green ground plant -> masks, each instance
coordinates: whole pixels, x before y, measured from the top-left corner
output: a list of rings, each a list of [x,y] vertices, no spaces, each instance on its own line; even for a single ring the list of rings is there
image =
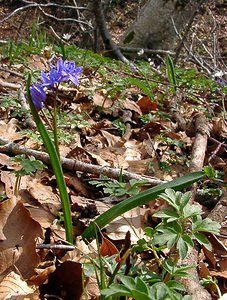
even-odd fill
[[[16,176],[16,180],[14,190],[14,194],[17,195],[18,195],[19,189],[20,187],[21,177],[28,175],[33,175],[36,171],[45,169],[46,167],[46,165],[41,162],[41,161],[34,158],[35,157],[30,157],[26,158],[25,155],[16,155],[15,157],[11,158],[11,160],[20,164],[21,166],[22,167],[18,170],[14,171],[14,172]]]
[[[206,168],[204,172],[194,172],[142,192],[139,187],[145,182],[132,181],[125,183],[120,180],[102,182],[97,180],[92,182],[95,186],[103,188],[104,193],[120,196],[130,196],[101,215],[83,232],[82,238],[87,241],[95,236],[97,232],[97,226],[101,229],[113,220],[128,211],[155,199],[160,196],[167,202],[170,208],[156,213],[155,217],[161,220],[155,228],[145,228],[145,238],[139,240],[137,244],[133,246],[131,253],[137,257],[142,251],[151,251],[161,271],[159,274],[152,272],[145,266],[141,267],[135,264],[127,275],[125,275],[125,257],[120,264],[116,262],[115,257],[109,258],[102,258],[99,252],[99,259],[93,265],[98,281],[102,299],[116,299],[121,296],[125,296],[140,300],[148,299],[152,300],[171,299],[190,299],[190,295],[184,295],[186,289],[175,279],[178,277],[187,276],[187,269],[193,266],[181,266],[179,262],[187,255],[189,248],[197,244],[202,245],[207,248],[212,249],[203,232],[209,232],[217,234],[220,226],[208,219],[203,219],[201,210],[195,205],[190,205],[190,192],[183,194],[179,191],[203,179],[206,175],[214,178],[214,181],[220,180],[212,170]],[[46,45],[51,46],[54,53],[63,57],[76,60],[79,65],[87,66],[92,70],[89,76],[94,77],[97,73],[103,81],[96,85],[96,90],[106,88],[110,99],[118,98],[120,92],[119,102],[124,100],[124,91],[127,87],[135,86],[151,99],[154,100],[154,89],[164,85],[166,89],[160,102],[158,111],[139,117],[147,124],[156,117],[169,119],[168,114],[162,109],[165,98],[169,99],[169,95],[175,95],[178,89],[183,93],[186,100],[196,103],[199,109],[204,106],[204,101],[196,94],[207,89],[213,97],[209,104],[210,108],[221,99],[215,96],[226,93],[226,86],[221,86],[212,79],[207,78],[193,69],[181,69],[174,66],[170,57],[167,57],[164,69],[167,76],[163,78],[152,72],[148,62],[139,62],[137,67],[141,69],[142,78],[131,77],[129,68],[121,63],[88,51],[79,49],[71,45],[65,45],[62,41],[57,45],[49,44],[45,36],[37,33],[34,25],[28,42],[23,42],[18,45],[11,42],[4,47],[3,56],[9,58],[10,63],[24,62],[26,55],[41,53]],[[67,132],[59,137],[58,125],[75,122],[76,126],[88,126],[85,115],[74,115],[74,118],[69,114],[56,109],[53,113],[55,125],[51,134],[45,127],[32,100],[30,88],[30,84],[39,78],[39,72],[28,75],[27,88],[27,98],[30,105],[31,111],[43,142],[49,154],[59,188],[63,211],[63,215],[66,231],[66,238],[68,242],[73,243],[70,205],[58,152],[58,143],[67,139]],[[18,178],[27,172],[34,172],[39,167],[33,162],[27,162],[24,157],[24,170],[18,173]],[[166,143],[182,148],[182,143],[168,138],[163,138]],[[112,77],[111,70],[121,72],[123,68],[127,78],[122,78],[118,75]],[[124,130],[122,123],[115,122],[114,126],[123,134]],[[174,258],[165,257],[162,249],[168,249]],[[18,103],[13,101],[11,105],[18,108]],[[111,275],[107,277],[106,266]],[[214,114],[211,108],[210,116]],[[6,103],[5,99],[2,103]]]
[[[218,234],[221,225],[207,218],[202,220],[202,211],[198,205],[190,204],[191,192],[182,193],[169,188],[158,196],[168,203],[169,208],[161,210],[152,215],[160,220],[158,224],[154,227],[148,227],[144,229],[145,237],[138,240],[127,253],[123,255],[120,262],[116,262],[116,256],[105,258],[100,256],[95,265],[96,271],[96,277],[98,276],[99,287],[101,292],[101,299],[121,299],[121,297],[129,297],[136,300],[140,300],[144,299],[151,300],[167,300],[171,299],[178,300],[187,300],[192,299],[190,295],[186,295],[186,288],[176,279],[190,276],[187,272],[190,268],[195,267],[194,265],[181,265],[181,261],[186,257],[190,247],[195,247],[195,243],[210,250],[212,248],[204,233],[209,233]],[[151,270],[143,263],[139,259],[140,253],[148,252],[153,253],[154,261],[158,266],[160,271],[158,273]],[[125,261],[130,253],[132,257],[132,261],[131,268],[126,270],[126,266]],[[208,285],[208,279],[203,283]],[[104,269],[109,271],[103,273]],[[102,285],[101,282],[100,275],[102,278]],[[168,255],[164,254],[168,251]],[[100,273],[96,270],[99,269]]]

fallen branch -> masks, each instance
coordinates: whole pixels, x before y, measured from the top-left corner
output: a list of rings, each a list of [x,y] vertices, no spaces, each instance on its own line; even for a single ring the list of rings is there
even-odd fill
[[[4,81],[5,80],[0,79],[0,87],[14,89],[16,90],[21,88],[21,85],[19,84],[12,83]]]
[[[120,46],[118,47],[122,52],[131,53],[137,53],[141,51],[141,49],[143,53],[148,54],[159,54],[170,55],[174,56],[175,54],[175,52],[166,50],[153,49],[141,48],[143,49],[139,48],[131,47]]]
[[[75,160],[61,157],[61,161],[63,169],[70,171],[87,173],[100,175],[104,175],[110,178],[118,179],[122,171],[123,180],[128,181],[132,179],[141,180],[147,180],[151,186],[156,186],[166,182],[161,180],[154,178],[143,176],[137,175],[137,174],[122,170],[118,168],[104,167],[97,165],[90,164]],[[37,159],[50,166],[50,161],[49,157],[47,153],[35,150],[30,149],[19,145],[9,140],[0,137],[0,152],[3,153],[13,154],[16,155],[23,154],[35,157]]]
[[[192,151],[190,166],[190,172],[197,171],[201,171],[203,167],[205,155],[207,147],[207,143],[210,131],[210,127],[205,118],[202,114],[197,114],[192,121],[195,127],[195,138],[193,146]],[[212,300],[211,295],[201,285],[199,281],[199,277],[196,268],[191,268],[188,272],[191,276],[187,278],[180,279],[180,282],[185,286],[188,293],[192,295],[192,299],[194,300],[198,299],[203,300]],[[182,264],[187,265],[192,265],[197,264],[198,260],[198,250],[194,248],[190,248],[186,257],[182,262]]]
[[[210,127],[206,120],[206,118],[201,114],[202,115],[199,114],[194,117],[193,123],[195,124],[195,133],[196,131],[194,143],[193,145],[191,158],[190,165],[190,171],[192,172],[197,171],[201,171],[203,167],[205,156],[205,155],[207,148],[207,143],[211,128]]]

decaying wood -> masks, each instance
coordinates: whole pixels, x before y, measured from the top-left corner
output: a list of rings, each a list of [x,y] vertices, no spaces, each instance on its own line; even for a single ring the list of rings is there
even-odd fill
[[[80,172],[101,175],[99,174],[105,175],[110,178],[118,179],[122,171],[122,175],[125,181],[128,181],[132,179],[141,180],[147,180],[151,186],[156,186],[166,182],[161,180],[154,178],[143,176],[138,175],[130,172],[119,169],[120,168],[103,167],[98,165],[90,164],[75,160],[61,157],[61,161],[63,169],[75,172]],[[19,145],[4,138],[0,138],[0,152],[5,153],[10,153],[16,155],[23,154],[32,156],[46,164],[50,166],[50,161],[49,157],[47,153],[35,150],[30,149]]]
[[[191,172],[196,171],[201,171],[203,167],[206,152],[207,148],[207,143],[210,132],[210,127],[205,118],[203,115],[199,114],[195,116],[193,121],[195,125],[195,133],[196,131],[192,152],[190,164],[190,170]]]
[[[203,167],[205,155],[207,147],[207,143],[210,131],[210,127],[205,118],[202,114],[198,114],[193,118],[191,126],[195,125],[194,126],[195,132],[195,137],[192,152],[190,164],[190,172],[197,171],[201,171]],[[184,278],[180,279],[180,282],[183,283],[186,288],[188,293],[192,295],[193,300],[212,300],[211,295],[201,285],[199,281],[199,277],[196,268],[193,268],[187,271],[191,276],[188,278]],[[187,265],[197,265],[198,259],[198,253],[197,249],[193,248],[189,248],[188,253],[186,257],[182,262],[182,264]]]
[[[209,214],[208,217],[214,221],[218,222],[220,224],[226,221],[227,211],[227,191],[224,191],[220,199],[213,209]]]

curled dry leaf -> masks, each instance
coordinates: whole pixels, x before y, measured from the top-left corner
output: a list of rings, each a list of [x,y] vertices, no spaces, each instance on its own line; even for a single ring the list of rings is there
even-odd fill
[[[23,300],[27,297],[32,295],[35,292],[29,287],[28,287],[27,283],[21,279],[19,275],[13,272],[12,272],[5,276],[0,284],[0,299],[4,300],[8,299],[19,300]]]
[[[18,201],[14,198],[3,201],[0,204],[0,232],[1,236],[0,251],[0,274],[7,272],[9,268],[13,265],[18,269],[23,278],[27,279],[31,277],[34,272],[34,268],[39,264],[39,258],[36,252],[36,237],[42,237],[42,230],[40,224],[31,218],[29,211],[25,208],[22,202]]]
[[[0,136],[10,140],[13,141],[18,140],[22,138],[22,135],[18,132],[17,131],[17,125],[18,121],[15,119],[11,119],[7,124],[2,122],[0,125]]]
[[[100,251],[101,255],[105,257],[106,256],[111,257],[109,256],[117,255],[116,260],[118,263],[120,260],[119,252],[118,250],[114,244],[108,239],[101,234],[102,242],[100,249]]]

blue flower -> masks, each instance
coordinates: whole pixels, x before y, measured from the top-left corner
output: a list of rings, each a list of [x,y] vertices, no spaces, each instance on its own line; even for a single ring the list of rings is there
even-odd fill
[[[227,84],[227,82],[224,80],[222,80],[218,78],[216,81],[216,83],[223,86],[224,88]]]
[[[42,86],[42,85],[36,83],[31,85],[30,90],[31,98],[36,109],[38,110],[42,109],[43,105],[46,100],[46,94]]]
[[[54,87],[56,83],[60,83],[62,78],[62,76],[57,70],[54,66],[50,71],[49,74],[44,73],[46,72],[41,72],[41,77],[40,77],[42,84],[42,86],[48,88],[52,88]]]
[[[49,88],[53,88],[55,85],[60,83],[64,81],[70,81],[77,85],[79,84],[79,76],[81,75],[82,67],[76,67],[75,62],[70,62],[66,60],[64,62],[60,57],[57,62],[57,67],[53,66],[48,74],[44,72],[41,72],[41,77],[40,77],[42,84],[43,87]]]
[[[33,84],[30,88],[31,97],[36,109],[38,110],[42,109],[43,106],[46,99],[46,94],[44,89],[53,89],[54,87],[58,87],[58,84],[65,81],[70,81],[77,85],[79,84],[79,75],[80,77],[82,71],[82,67],[76,67],[76,66],[75,62],[64,61],[60,57],[57,62],[57,66],[52,66],[50,69],[49,73],[41,72],[41,74],[40,78],[41,84],[37,83]]]
[[[70,62],[66,60],[64,62],[60,57],[57,63],[57,70],[60,75],[61,73],[62,79],[61,77],[61,82],[66,81],[70,81],[77,85],[79,84],[79,76],[80,76],[82,71],[82,67],[76,67],[76,66],[75,62]]]

